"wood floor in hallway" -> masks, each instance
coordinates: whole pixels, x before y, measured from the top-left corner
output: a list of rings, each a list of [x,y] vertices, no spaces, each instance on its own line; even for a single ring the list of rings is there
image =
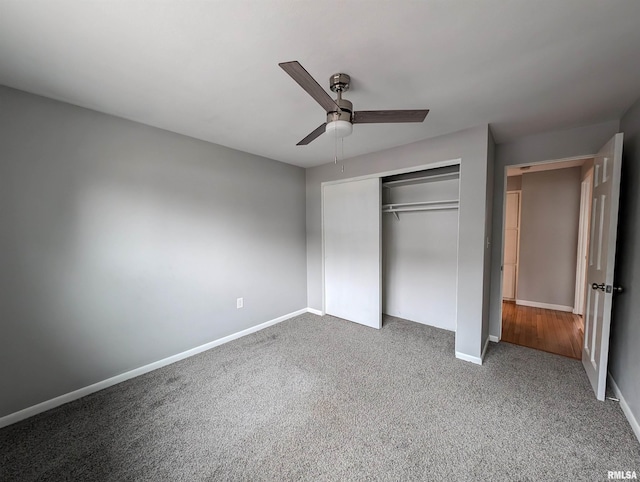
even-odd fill
[[[581,359],[581,348],[584,336],[582,318],[572,313],[517,305],[513,302],[504,301],[503,305],[502,322],[502,341],[529,347],[574,358]]]

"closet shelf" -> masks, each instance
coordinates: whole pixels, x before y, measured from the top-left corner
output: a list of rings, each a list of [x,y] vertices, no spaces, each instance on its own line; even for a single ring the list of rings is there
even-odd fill
[[[383,187],[388,188],[419,184],[436,181],[442,181],[451,179],[455,179],[459,178],[459,172],[457,171],[455,172],[423,176],[409,179],[397,180],[383,182],[382,185]]]

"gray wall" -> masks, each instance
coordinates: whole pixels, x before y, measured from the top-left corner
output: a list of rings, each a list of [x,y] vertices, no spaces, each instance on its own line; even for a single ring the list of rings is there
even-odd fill
[[[580,212],[581,167],[527,173],[522,176],[521,195],[521,214],[520,253],[518,269],[518,285],[517,299],[556,305],[572,308],[574,304],[577,255],[578,228]]]
[[[560,131],[549,132],[523,138],[511,143],[496,145],[494,173],[492,237],[494,241],[492,248],[491,290],[490,317],[490,336],[500,338],[500,318],[502,298],[501,283],[502,232],[505,186],[505,167],[511,165],[518,165],[541,161],[591,155],[597,152],[618,131],[619,121],[615,120],[583,127]]]
[[[640,243],[640,171],[640,99],[632,107],[621,119],[621,130],[624,134],[623,161],[622,165],[621,192],[615,283],[624,287],[625,292],[614,299],[609,361],[609,370],[636,420],[640,422],[640,351],[638,347],[640,343],[640,254],[638,250]]]
[[[517,191],[521,189],[522,187],[522,175],[517,175],[519,176],[509,176],[507,179],[507,186],[506,190],[509,191]]]
[[[306,307],[305,173],[303,169],[0,86],[0,279],[0,377],[1,383],[0,412],[2,416]],[[236,297],[244,297],[244,309],[236,310]]]
[[[487,188],[488,126],[482,126],[455,133],[353,158],[346,161],[344,174],[339,167],[331,163],[307,169],[306,174],[307,228],[307,286],[309,307],[322,310],[321,207],[321,182],[349,178],[454,159],[462,159],[460,182],[458,284],[456,351],[479,358],[482,347],[483,305],[483,285],[485,256],[490,254],[485,241],[485,227]]]
[[[456,330],[456,295],[458,246],[458,210],[434,210],[400,213],[397,220],[394,214],[386,213],[382,217],[383,281],[383,313],[452,331]],[[459,199],[459,183],[458,179],[448,180],[383,189],[384,202],[417,202]]]

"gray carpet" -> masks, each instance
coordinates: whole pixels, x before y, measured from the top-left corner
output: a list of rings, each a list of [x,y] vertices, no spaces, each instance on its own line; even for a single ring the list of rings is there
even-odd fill
[[[455,359],[453,333],[389,317],[380,331],[333,318],[304,315],[0,430],[0,480],[11,480],[553,480],[607,480],[607,470],[640,470],[640,446],[617,403],[596,401],[579,361],[505,343],[492,344],[482,367]]]

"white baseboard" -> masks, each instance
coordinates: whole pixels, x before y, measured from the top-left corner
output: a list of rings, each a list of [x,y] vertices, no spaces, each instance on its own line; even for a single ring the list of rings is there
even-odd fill
[[[608,375],[608,380],[609,384],[612,388],[615,395],[620,401],[620,406],[628,421],[631,427],[639,442],[640,442],[640,425],[638,421],[635,417],[626,401],[623,396],[618,386],[613,378],[609,372]]]
[[[539,302],[531,301],[516,299],[516,305],[540,308],[553,310],[567,312],[573,312],[574,307],[570,306],[552,304]]]
[[[484,357],[486,353],[490,339],[490,336],[486,340],[483,348],[480,357],[470,355],[460,352],[456,351],[455,354],[456,358],[473,363],[478,365],[482,365]]]
[[[500,341],[500,338],[496,336],[492,335],[489,335],[489,341],[497,343]]]
[[[479,365],[482,365],[482,358],[480,357],[473,356],[460,352],[456,351],[455,354],[456,358]]]
[[[308,309],[307,307],[307,312],[313,314],[320,316],[324,316],[324,313],[320,310],[314,309],[309,307]]]
[[[117,384],[195,355],[215,347],[261,330],[304,313],[311,312],[309,308],[304,308],[296,311],[213,341],[183,352],[107,379],[34,405],[0,418],[0,428],[2,428],[38,414]]]

